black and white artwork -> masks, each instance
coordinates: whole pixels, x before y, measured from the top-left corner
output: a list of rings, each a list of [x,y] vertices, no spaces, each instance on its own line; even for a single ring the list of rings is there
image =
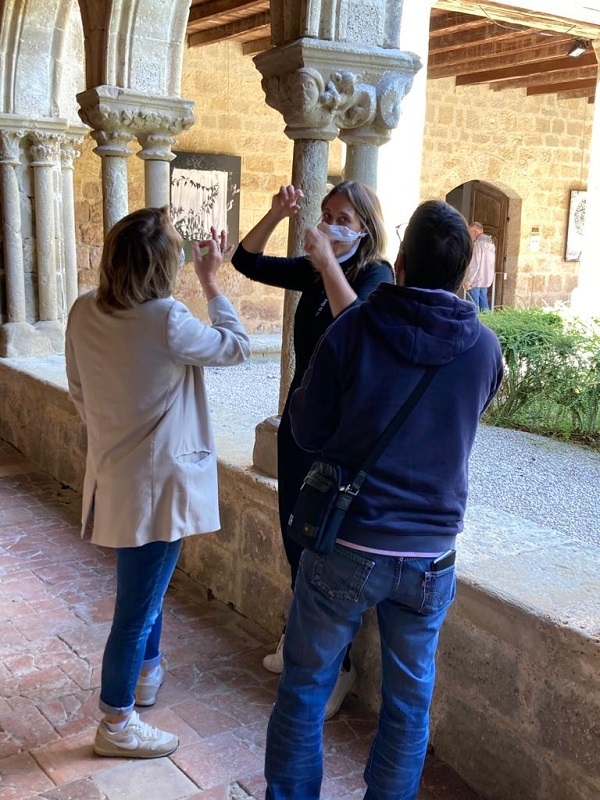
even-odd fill
[[[210,238],[210,230],[213,225],[218,231],[227,230],[229,244],[237,245],[239,237],[239,203],[241,160],[239,156],[185,152],[175,152],[176,157],[171,163],[171,214],[174,225],[185,241],[184,249],[188,260],[192,259],[192,243]]]
[[[581,257],[585,219],[586,203],[587,191],[571,190],[570,195],[569,212],[565,253],[565,261],[580,261]]]

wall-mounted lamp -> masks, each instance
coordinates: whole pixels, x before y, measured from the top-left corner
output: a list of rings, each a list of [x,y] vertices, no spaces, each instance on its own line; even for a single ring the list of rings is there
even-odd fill
[[[568,51],[567,55],[574,58],[579,57],[587,51],[589,44],[587,41],[581,40],[576,40],[573,44]]]

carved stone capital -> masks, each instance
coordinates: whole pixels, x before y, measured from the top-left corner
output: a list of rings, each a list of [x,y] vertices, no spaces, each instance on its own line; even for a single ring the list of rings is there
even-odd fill
[[[171,149],[176,140],[172,137],[168,135],[153,133],[143,134],[138,136],[138,141],[143,149],[136,154],[143,160],[151,160],[172,161],[176,156],[172,153]]]
[[[97,147],[93,151],[101,157],[108,157],[127,158],[133,154],[127,145],[131,139],[131,134],[127,131],[114,130],[110,131],[100,130],[94,130],[90,133],[97,143]]]
[[[0,130],[0,164],[17,165],[20,163],[20,144],[25,135],[25,130]]]
[[[111,86],[100,86],[81,93],[76,97],[80,105],[79,114],[82,120],[95,131],[128,133],[130,139],[141,135],[158,134],[171,137],[190,127],[194,123],[193,102],[176,97],[159,97]]]
[[[286,134],[293,139],[301,138],[330,140],[336,137],[341,129],[362,128],[373,124],[384,138],[387,132],[398,124],[401,100],[410,88],[414,75],[421,65],[418,56],[392,49],[378,48],[361,49],[340,43],[308,39],[302,39],[260,54],[253,60],[263,76],[262,84],[267,103],[281,113],[286,123]]]
[[[61,135],[57,133],[53,133],[38,131],[34,131],[29,134],[31,144],[30,148],[31,162],[31,166],[35,167],[54,166],[58,164]]]
[[[64,169],[73,169],[75,159],[79,158],[81,154],[79,149],[83,141],[83,137],[75,134],[71,134],[67,133],[60,137],[60,153],[61,167]]]

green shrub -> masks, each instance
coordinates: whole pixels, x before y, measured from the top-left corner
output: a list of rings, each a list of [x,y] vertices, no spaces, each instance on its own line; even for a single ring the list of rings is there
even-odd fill
[[[522,428],[549,435],[582,438],[600,444],[600,330],[597,324],[566,318],[557,313],[537,309],[525,310],[506,309],[482,316],[482,321],[497,333],[505,364],[505,376],[500,391],[487,412],[486,420],[493,424]]]

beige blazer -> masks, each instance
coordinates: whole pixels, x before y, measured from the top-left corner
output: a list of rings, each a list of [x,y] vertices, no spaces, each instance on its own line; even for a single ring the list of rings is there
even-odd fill
[[[212,326],[201,323],[183,304],[171,298],[150,301],[128,310],[106,315],[97,308],[95,291],[78,298],[70,312],[66,335],[66,365],[70,394],[86,425],[88,443],[82,514],[82,536],[93,513],[93,543],[113,547],[139,546],[155,540],[172,541],[187,535],[215,531],[220,527],[218,507],[217,464],[202,367],[241,364],[250,354],[249,339],[229,299],[220,295],[207,303]]]

